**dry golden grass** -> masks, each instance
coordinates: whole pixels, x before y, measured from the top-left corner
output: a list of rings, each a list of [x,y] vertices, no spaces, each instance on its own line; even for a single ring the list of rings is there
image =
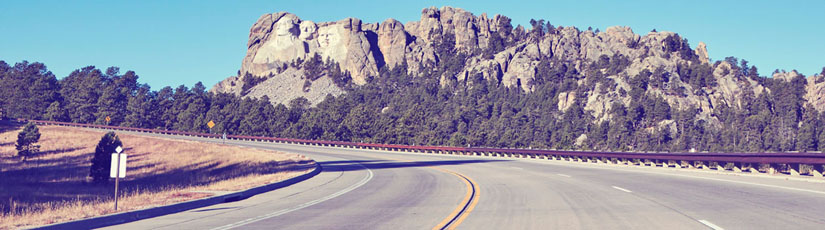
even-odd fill
[[[213,195],[210,191],[234,191],[279,181],[312,171],[314,162],[300,155],[234,146],[139,136],[119,133],[129,158],[126,178],[120,180],[119,212],[169,204]],[[16,154],[14,143],[20,128],[0,124],[0,197],[0,229],[17,228],[55,223],[113,213],[113,184],[93,184],[87,179],[95,146],[105,132],[76,128],[49,126],[40,126],[41,138],[40,143],[42,153],[23,162]]]

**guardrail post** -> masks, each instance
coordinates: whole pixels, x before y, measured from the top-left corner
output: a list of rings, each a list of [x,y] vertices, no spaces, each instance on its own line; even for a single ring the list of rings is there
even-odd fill
[[[731,165],[731,170],[735,172],[742,172],[742,170],[740,166],[741,165],[734,162],[730,162],[732,163],[727,163]]]
[[[753,173],[761,173],[761,171],[760,171],[758,166],[760,165],[758,164],[756,164],[757,168],[756,166],[755,168],[753,163],[748,163],[748,172]]]
[[[802,164],[787,164],[787,167],[790,175],[795,176],[799,176],[801,171],[802,171]]]
[[[811,166],[810,169],[809,174],[815,177],[823,177],[823,174],[821,169],[823,168],[823,165],[819,165],[813,164],[814,165],[809,165]]]
[[[777,172],[776,168],[774,164],[760,164],[760,170],[763,166],[766,167],[766,170],[765,170],[767,174],[775,174]]]

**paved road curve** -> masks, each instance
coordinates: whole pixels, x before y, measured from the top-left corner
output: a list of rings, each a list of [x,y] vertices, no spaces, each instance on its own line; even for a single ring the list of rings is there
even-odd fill
[[[528,159],[433,155],[236,141],[226,143],[304,154],[318,161],[324,169],[322,173],[304,182],[237,202],[227,203],[110,227],[110,229],[429,229],[441,227],[446,222],[460,229],[822,229],[825,223],[825,181],[813,182],[776,177],[721,173],[710,171],[634,167]]]

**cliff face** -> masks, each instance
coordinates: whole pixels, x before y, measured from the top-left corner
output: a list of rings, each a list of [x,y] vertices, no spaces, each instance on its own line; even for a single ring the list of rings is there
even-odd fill
[[[711,63],[704,43],[700,42],[696,49],[691,49],[677,34],[670,32],[651,32],[642,36],[625,27],[611,27],[602,32],[582,31],[573,27],[552,28],[537,35],[520,27],[513,28],[508,17],[497,15],[489,18],[486,14],[476,15],[458,8],[444,7],[423,9],[420,20],[404,24],[391,18],[379,23],[363,23],[360,19],[349,18],[334,22],[317,23],[303,20],[292,14],[284,12],[264,15],[250,28],[247,54],[242,63],[239,76],[231,77],[214,86],[212,92],[225,92],[257,97],[266,95],[275,103],[285,103],[300,96],[307,97],[314,105],[323,100],[327,94],[338,96],[346,92],[324,76],[308,76],[308,71],[296,62],[310,59],[317,54],[323,59],[337,64],[341,70],[350,74],[352,83],[356,85],[367,84],[369,78],[379,77],[379,69],[406,64],[410,74],[415,75],[437,66],[444,59],[438,55],[436,45],[447,37],[454,37],[456,51],[470,55],[459,72],[441,76],[444,88],[449,78],[462,82],[477,74],[510,87],[519,87],[528,93],[535,90],[537,78],[543,60],[559,60],[570,64],[580,73],[584,73],[605,57],[622,56],[629,62],[619,71],[601,70],[616,86],[597,85],[589,92],[563,92],[558,95],[559,109],[566,109],[579,98],[585,103],[583,107],[599,120],[609,119],[608,112],[614,103],[630,104],[630,79],[644,72],[658,72],[665,78],[663,86],[647,88],[645,94],[661,96],[672,108],[699,108],[698,117],[713,123],[712,110],[721,107],[741,107],[745,95],[756,96],[769,90],[753,78],[744,76],[743,71],[735,71],[737,64],[724,61]],[[818,110],[825,110],[825,85],[820,76],[808,77],[805,99]],[[711,83],[700,85],[684,82],[684,68],[693,65],[708,65],[712,78],[703,80]],[[248,76],[266,76],[267,79],[243,91]],[[507,46],[490,54],[484,54],[483,50],[491,50],[503,37]],[[586,84],[582,77],[577,84]],[[506,40],[515,36],[524,38]]]
[[[445,7],[439,9],[433,8],[423,9],[420,21],[410,22],[405,25],[395,19],[388,19],[380,23],[363,23],[359,19],[349,18],[335,22],[316,23],[299,19],[296,15],[284,12],[262,15],[250,30],[247,54],[242,63],[239,76],[231,77],[215,85],[211,91],[241,94],[247,72],[253,76],[273,76],[269,79],[308,78],[300,74],[283,74],[288,68],[296,68],[289,65],[299,59],[306,60],[317,54],[324,60],[330,60],[339,64],[342,70],[350,73],[353,84],[360,85],[366,84],[368,78],[378,76],[378,70],[383,67],[391,68],[402,63],[407,63],[411,72],[417,72],[423,68],[437,64],[439,60],[433,48],[433,40],[444,34],[454,34],[457,48],[468,50],[486,47],[491,33],[500,31],[499,25],[509,24],[509,19],[498,15],[489,20],[485,14],[478,16],[457,8]],[[330,93],[337,96],[341,90],[333,86],[321,89],[311,89],[307,92],[278,97],[283,100],[272,100],[276,103],[288,101],[301,96],[313,95],[316,100],[311,100],[314,104],[325,98],[315,96]],[[274,88],[281,87],[285,84],[303,84],[303,81],[286,81],[268,80],[251,88]],[[289,88],[301,88],[301,85],[296,85]]]

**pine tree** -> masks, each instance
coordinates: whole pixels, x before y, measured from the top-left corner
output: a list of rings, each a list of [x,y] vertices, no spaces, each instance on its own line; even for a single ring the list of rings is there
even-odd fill
[[[36,154],[39,152],[39,145],[35,145],[39,140],[41,135],[37,126],[32,123],[27,123],[29,124],[25,125],[22,131],[18,133],[18,137],[16,145],[16,149],[18,152],[18,156],[21,156],[24,162],[27,158]]]
[[[43,118],[48,120],[51,121],[68,121],[68,115],[63,107],[59,101],[53,101],[46,110],[44,116],[43,114]]]
[[[134,96],[128,97],[128,101],[126,109],[126,114],[121,125],[130,127],[147,128],[155,128],[158,118],[153,110],[160,110],[161,108],[153,106],[155,93],[151,91],[149,86],[144,84],[140,86]]]
[[[105,80],[101,71],[92,66],[88,66],[73,72],[68,76],[60,81],[60,94],[65,98],[63,106],[67,111],[72,122],[83,123],[93,123],[96,119],[96,115],[98,112],[98,100],[101,94],[102,87]]]
[[[13,67],[9,67],[4,61],[0,67],[0,90],[0,107],[4,108],[7,116],[17,118],[40,119],[44,112],[53,101],[59,100],[58,87],[57,81],[54,75],[48,70],[44,64],[36,62],[31,64],[25,61],[18,63]]]
[[[168,130],[173,128],[177,118],[177,105],[182,103],[175,103],[173,96],[175,93],[171,87],[168,86],[163,88],[157,93],[157,97],[154,104],[159,112],[160,120],[158,127],[159,128]]]
[[[108,182],[111,163],[111,154],[115,153],[118,146],[122,146],[122,143],[118,136],[113,132],[108,132],[100,140],[96,147],[90,170],[90,176],[95,183],[99,183]]]

